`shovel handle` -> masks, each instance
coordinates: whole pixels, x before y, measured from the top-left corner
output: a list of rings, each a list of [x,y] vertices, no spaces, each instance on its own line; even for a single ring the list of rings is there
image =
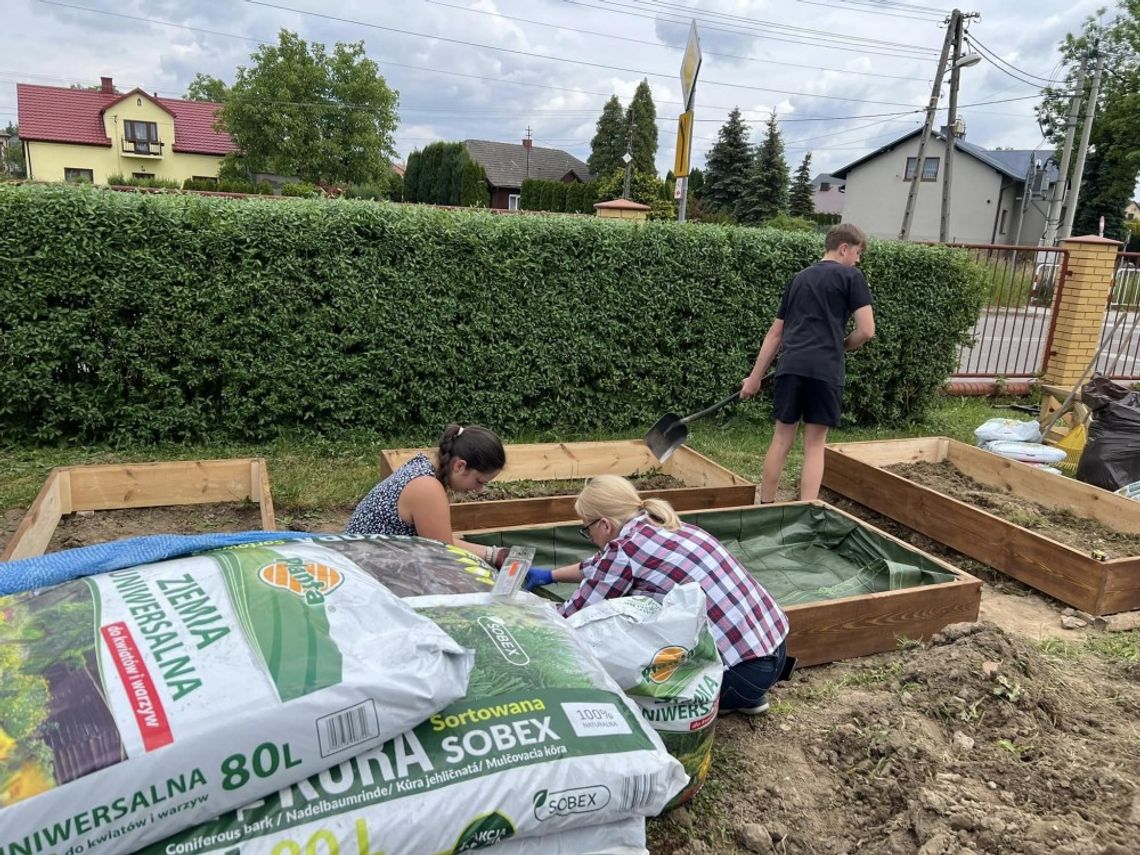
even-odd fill
[[[729,396],[707,408],[698,412],[680,419],[679,424],[686,425],[695,420],[711,414],[732,403],[739,400],[741,393],[739,389]]]

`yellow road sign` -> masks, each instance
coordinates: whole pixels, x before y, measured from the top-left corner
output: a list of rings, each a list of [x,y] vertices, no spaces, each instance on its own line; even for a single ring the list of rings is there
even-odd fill
[[[680,76],[684,106],[686,111],[692,110],[695,86],[702,60],[702,53],[695,18],[691,24],[689,36],[680,71]]]
[[[692,135],[693,112],[689,110],[679,116],[677,135],[677,146],[675,158],[674,174],[677,179],[689,176]]]

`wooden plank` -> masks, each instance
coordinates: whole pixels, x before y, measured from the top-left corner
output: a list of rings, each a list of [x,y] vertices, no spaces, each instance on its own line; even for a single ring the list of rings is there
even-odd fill
[[[658,466],[658,462],[643,442],[636,440],[564,443],[514,444],[506,446],[507,463],[498,480],[547,480],[578,479],[600,474],[617,474],[626,475]],[[381,474],[390,473],[421,452],[434,460],[435,448],[414,449],[394,449],[382,451]]]
[[[1101,598],[1098,609],[1094,614],[1111,614],[1140,608],[1140,557],[1127,557],[1108,561],[1101,564],[1104,575]]]
[[[267,463],[264,458],[253,458],[251,462],[251,491],[255,493],[254,500],[258,503],[260,510],[262,530],[273,531],[277,529],[274,506],[270,489]]]
[[[153,463],[70,467],[73,510],[98,510],[252,500],[254,496],[251,489],[249,459],[232,460],[180,461]]]
[[[790,621],[789,651],[804,667],[897,649],[900,638],[927,639],[951,623],[976,621],[979,609],[981,583],[975,580],[953,582],[861,596],[792,606],[786,610]]]
[[[1058,542],[1025,529],[972,506],[922,486],[856,458],[856,444],[848,444],[843,452],[829,446],[825,451],[825,486],[936,540],[1082,610],[1093,612],[1098,608],[1102,575],[1092,559]],[[884,454],[882,447],[875,449],[874,459],[882,461]],[[1057,478],[1046,473],[1036,473],[1046,477]]]
[[[1140,503],[1070,478],[1060,478],[1027,465],[962,443],[951,441],[947,459],[962,473],[984,484],[1011,492],[1020,497],[1057,510],[1067,510],[1080,517],[1093,520],[1124,533],[1140,534]]]
[[[720,486],[754,486],[738,475],[691,448],[687,446],[681,446],[661,468],[664,473],[675,477],[689,487]]]
[[[189,461],[61,467],[53,471],[1,556],[0,561],[43,555],[63,514],[82,510],[105,510],[252,500],[259,504],[262,529],[269,531],[277,530],[266,463],[262,457],[228,460]]]
[[[576,494],[569,495],[486,501],[459,502],[451,504],[452,530],[459,532],[472,532],[478,530],[500,530],[511,527],[574,522],[578,520],[574,507]],[[683,488],[641,491],[642,498],[665,498],[677,511],[707,510],[752,503],[756,487],[749,485],[743,487]]]
[[[70,512],[68,493],[68,472],[58,468],[52,470],[30,508],[21,521],[0,557],[0,561],[9,561],[41,555],[47,547],[63,514]]]
[[[862,461],[871,465],[882,466],[900,463],[933,462],[941,462],[944,458],[945,438],[936,437],[914,439],[877,441],[853,443],[840,443],[827,446],[839,452],[846,452],[857,447],[857,452],[852,452]]]

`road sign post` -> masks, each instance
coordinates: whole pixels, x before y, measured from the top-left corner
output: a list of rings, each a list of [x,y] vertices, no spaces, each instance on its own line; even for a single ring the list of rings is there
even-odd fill
[[[678,222],[684,222],[686,218],[688,179],[690,170],[693,118],[693,107],[695,99],[695,88],[702,61],[702,54],[695,18],[691,23],[688,40],[682,62],[680,76],[684,106],[684,111],[678,120],[677,143],[674,173],[677,180],[677,191],[679,195],[678,214]]]

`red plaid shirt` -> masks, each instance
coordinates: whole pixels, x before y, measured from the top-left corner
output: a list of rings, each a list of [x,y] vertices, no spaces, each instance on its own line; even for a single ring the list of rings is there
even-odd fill
[[[768,593],[718,540],[699,527],[683,523],[679,530],[671,531],[653,523],[644,515],[639,515],[625,524],[619,534],[595,555],[581,562],[583,580],[576,592],[561,608],[562,616],[568,616],[596,602],[625,595],[645,595],[659,601],[675,585],[697,581],[705,591],[710,628],[726,667],[774,653],[788,634],[788,618]]]

